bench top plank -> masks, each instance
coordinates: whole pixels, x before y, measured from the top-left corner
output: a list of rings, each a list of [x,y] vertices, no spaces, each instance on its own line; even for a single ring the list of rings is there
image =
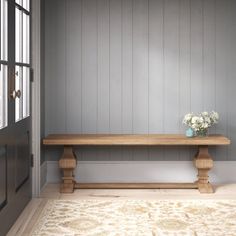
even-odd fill
[[[65,145],[87,146],[85,145],[94,146],[120,146],[118,145],[127,146],[155,146],[159,145],[170,146],[181,145],[185,146],[202,145],[216,146],[217,145],[229,145],[230,141],[228,138],[221,135],[210,135],[206,137],[198,137],[188,138],[184,135],[178,134],[160,134],[142,135],[120,134],[52,134],[47,136],[47,137],[43,139],[43,145],[62,145],[67,146]]]

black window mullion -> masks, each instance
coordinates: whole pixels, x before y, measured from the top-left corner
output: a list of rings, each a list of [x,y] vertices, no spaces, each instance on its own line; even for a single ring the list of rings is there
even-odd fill
[[[6,61],[0,60],[0,64],[7,65],[8,65],[8,61]]]
[[[30,12],[24,8],[20,5],[16,3],[14,3],[14,4],[18,9],[23,11],[25,14],[30,15]]]
[[[15,65],[17,66],[30,67],[30,64],[26,63],[22,63],[16,62]]]
[[[23,62],[24,46],[23,39],[24,38],[23,34],[24,36],[24,30],[23,26],[24,28],[23,15],[23,11],[21,10],[22,11],[20,16],[21,18],[21,47],[20,51],[21,55],[21,59],[20,57],[21,62]]]

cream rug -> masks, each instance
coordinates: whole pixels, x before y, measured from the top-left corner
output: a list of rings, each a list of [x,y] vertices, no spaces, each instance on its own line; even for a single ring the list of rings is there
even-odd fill
[[[46,204],[31,234],[33,236],[171,236],[177,236],[181,235],[190,236],[236,236],[236,201],[196,200],[187,201],[159,200],[49,200]]]

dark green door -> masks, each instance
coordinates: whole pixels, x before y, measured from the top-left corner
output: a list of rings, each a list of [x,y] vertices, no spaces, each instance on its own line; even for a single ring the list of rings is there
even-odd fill
[[[31,94],[30,89],[30,18],[30,0],[0,0],[1,18],[0,22],[1,28],[0,32],[1,44],[0,55],[1,53],[0,68],[0,236],[5,235],[21,212],[29,201],[31,197],[31,169],[30,164],[31,142],[31,127],[30,104],[30,98]]]

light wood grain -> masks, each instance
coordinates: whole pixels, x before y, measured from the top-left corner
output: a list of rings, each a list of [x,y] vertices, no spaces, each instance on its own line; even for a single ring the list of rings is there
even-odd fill
[[[178,188],[185,189],[197,189],[198,187],[197,183],[76,183],[75,186],[76,189],[180,189]]]
[[[64,145],[64,152],[59,162],[59,166],[63,171],[63,175],[60,193],[72,193],[75,188],[133,188],[198,188],[201,193],[212,193],[213,189],[208,180],[208,173],[213,166],[213,161],[208,152],[208,146],[213,145],[229,145],[231,140],[221,135],[211,135],[207,137],[201,137],[187,138],[186,136],[177,134],[129,135],[112,135],[108,134],[104,135],[92,134],[81,135],[71,134],[51,134],[42,141],[46,145]],[[184,184],[178,183],[142,183],[144,184],[136,183],[125,184],[117,183],[108,183],[98,184],[94,183],[86,184],[80,184],[76,183],[73,174],[73,172],[76,167],[76,157],[72,149],[74,145],[105,145],[114,146],[118,145],[123,146],[133,145],[138,146],[147,146],[151,145],[155,146],[159,145],[170,146],[187,146],[191,145],[198,146],[198,152],[195,157],[195,165],[198,170],[198,180],[194,183],[188,183]]]
[[[213,188],[211,184],[209,183],[209,179],[208,172],[212,169],[213,165],[213,160],[208,151],[208,147],[206,146],[199,146],[198,152],[194,160],[194,163],[196,167],[198,170],[198,181],[196,182],[198,186],[200,193],[213,193]]]
[[[62,180],[61,187],[60,191],[64,193],[72,193],[74,190],[74,182],[75,184],[73,172],[76,167],[76,157],[73,151],[72,147],[66,146],[65,145],[63,154],[59,162],[59,166],[62,170],[63,171],[63,175]]]
[[[121,145],[121,146],[125,145],[130,146],[128,145],[137,146],[147,146],[166,145],[170,146],[179,145],[229,145],[231,140],[221,135],[211,135],[207,137],[200,137],[188,138],[183,135],[175,134],[137,135],[118,135],[120,134],[115,135],[103,134],[105,135],[91,134],[78,135],[74,134],[52,134],[43,139],[43,144],[46,145],[97,145],[95,146],[104,145]]]

